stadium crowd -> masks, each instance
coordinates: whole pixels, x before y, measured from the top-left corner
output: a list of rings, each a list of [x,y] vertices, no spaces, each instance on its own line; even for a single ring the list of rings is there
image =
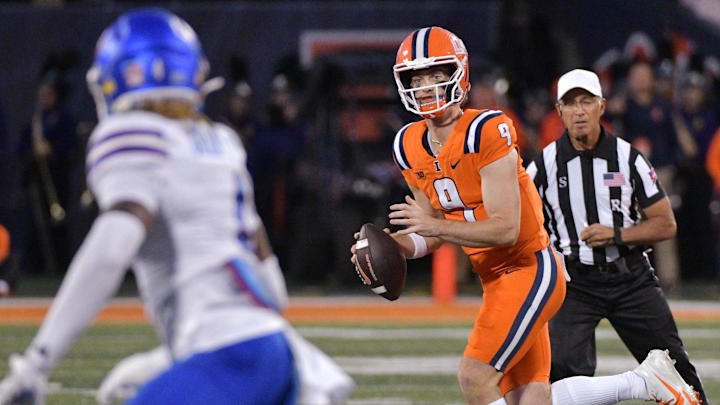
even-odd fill
[[[257,109],[257,96],[249,84],[245,62],[239,57],[232,60],[223,109],[213,116],[235,127],[249,151],[248,165],[255,182],[257,206],[290,284],[343,285],[357,282],[346,262],[346,248],[355,229],[372,217],[385,217],[388,203],[400,199],[407,191],[392,160],[390,144],[395,133],[410,117],[402,109],[392,86],[390,70],[374,73],[386,77],[387,93],[370,107],[345,89],[350,76],[337,64],[319,62],[308,71],[292,55],[277,63],[265,106]],[[610,49],[588,67],[599,74],[608,104],[603,123],[614,133],[629,140],[650,159],[670,197],[678,224],[677,239],[656,247],[653,254],[664,288],[671,289],[682,280],[720,281],[720,126],[720,59],[698,53],[689,40],[677,34],[656,44],[647,34],[635,33],[620,47]],[[72,65],[72,54],[47,58],[38,86],[36,112],[24,130],[16,154],[21,157],[22,188],[7,195],[22,210],[0,216],[3,226],[10,230],[11,250],[0,271],[0,277],[15,285],[24,273],[42,274],[64,271],[97,212],[84,183],[84,150],[91,123],[79,121],[66,95],[85,90],[70,88],[63,76]],[[518,67],[492,63],[488,58],[473,63],[471,96],[468,103],[471,107],[501,109],[511,117],[518,131],[520,151],[526,163],[545,146],[563,134],[563,125],[554,108],[554,82],[537,85],[520,78],[523,72]],[[429,261],[420,260],[410,266],[427,266]]]

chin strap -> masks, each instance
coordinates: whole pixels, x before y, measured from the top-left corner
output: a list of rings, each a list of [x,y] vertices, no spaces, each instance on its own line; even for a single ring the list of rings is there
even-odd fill
[[[226,83],[225,79],[221,77],[215,77],[208,80],[203,83],[200,87],[200,94],[203,99],[209,94],[222,88]]]

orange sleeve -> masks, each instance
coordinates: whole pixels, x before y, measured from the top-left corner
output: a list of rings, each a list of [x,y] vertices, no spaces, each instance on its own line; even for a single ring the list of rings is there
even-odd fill
[[[489,120],[482,126],[481,133],[480,146],[475,158],[478,170],[479,169],[509,154],[512,150],[517,148],[517,133],[511,120],[504,114],[502,114]]]
[[[706,167],[707,171],[713,179],[715,188],[716,191],[720,191],[720,129],[718,129],[713,137],[707,153],[706,160]]]

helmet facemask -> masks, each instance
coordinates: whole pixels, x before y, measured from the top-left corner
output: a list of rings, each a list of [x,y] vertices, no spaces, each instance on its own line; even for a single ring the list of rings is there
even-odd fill
[[[396,64],[393,68],[394,76],[400,97],[406,109],[425,118],[435,118],[441,116],[449,106],[455,103],[461,104],[467,94],[460,85],[466,74],[464,67],[464,60],[459,60],[456,55],[426,58]],[[449,65],[455,69],[447,81],[420,87],[410,87],[409,80],[403,80],[415,71],[426,69],[435,66],[443,65]],[[429,89],[434,90],[434,99],[424,103],[417,99],[416,92]]]

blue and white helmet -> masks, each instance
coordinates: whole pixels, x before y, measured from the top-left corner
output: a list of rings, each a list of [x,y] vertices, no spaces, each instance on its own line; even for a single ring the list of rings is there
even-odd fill
[[[100,119],[114,112],[128,110],[139,102],[152,99],[180,99],[189,101],[200,105],[204,96],[203,90],[209,67],[196,34],[189,24],[177,16],[163,9],[157,8],[144,8],[128,12],[122,15],[101,34],[96,47],[94,62],[87,74],[88,86],[95,101]]]

